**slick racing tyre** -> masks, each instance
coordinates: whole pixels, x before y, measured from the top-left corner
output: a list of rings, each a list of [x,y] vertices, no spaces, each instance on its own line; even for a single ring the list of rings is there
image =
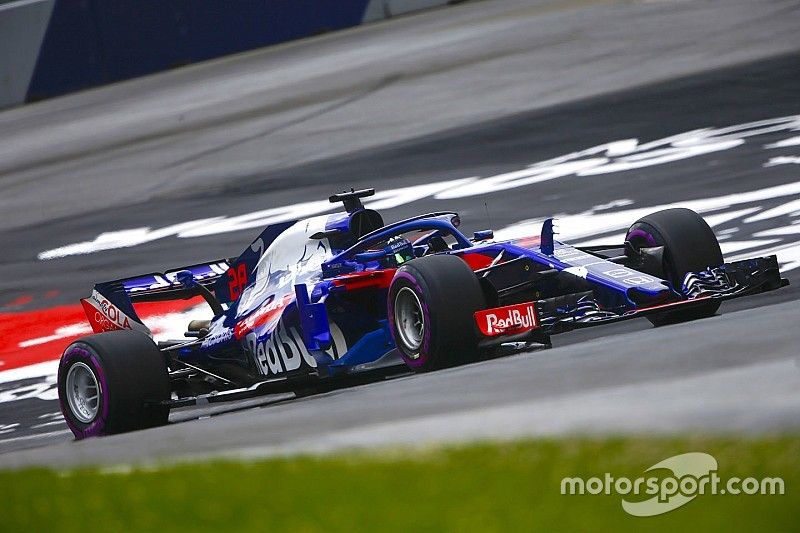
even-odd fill
[[[626,239],[635,248],[664,246],[662,271],[652,273],[671,282],[676,291],[680,292],[686,273],[719,266],[724,262],[719,244],[713,231],[701,216],[691,210],[682,208],[673,208],[650,214],[640,219],[629,228]],[[647,318],[656,326],[696,319],[714,315],[720,306],[720,301],[713,301],[701,307],[686,311],[679,310],[652,315]]]
[[[61,409],[68,426],[77,439],[124,432],[167,424],[169,408],[158,403],[170,399],[170,389],[165,359],[152,340],[147,335],[135,331],[125,330],[102,333],[85,337],[69,345],[61,358],[58,374],[58,390]]]
[[[389,322],[392,335],[405,363],[414,371],[422,372],[468,362],[477,355],[478,333],[473,314],[486,306],[485,299],[479,281],[470,267],[459,257],[451,255],[433,255],[415,259],[398,269],[391,283],[387,300]]]

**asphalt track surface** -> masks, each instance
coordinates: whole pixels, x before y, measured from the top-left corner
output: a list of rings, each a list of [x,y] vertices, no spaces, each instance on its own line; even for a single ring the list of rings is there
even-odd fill
[[[235,215],[322,198],[345,186],[391,189],[512,172],[541,161],[616,140],[632,138],[645,142],[695,130],[800,114],[800,6],[795,2],[477,2],[140,80],[0,114],[0,189],[2,193],[0,288],[4,300],[58,289],[57,304],[85,295],[93,282],[235,254],[252,240],[254,229],[196,238],[165,237],[137,246],[40,261],[39,252],[95,238],[99,233],[146,226],[158,228],[200,218]],[[653,329],[644,319],[555,337],[553,347],[422,376],[408,376],[298,399],[274,397],[173,413],[170,427],[75,443],[55,415],[57,403],[34,399],[0,404],[0,424],[19,424],[14,434],[0,435],[0,466],[110,464],[226,454],[242,456],[338,449],[342,447],[588,432],[780,432],[800,428],[798,268],[787,274],[794,285],[781,291],[726,303],[719,316],[689,324]],[[383,211],[388,220],[449,207],[460,212],[466,230],[507,227],[557,213],[570,216],[739,195],[797,183],[800,165],[768,163],[776,157],[793,158],[800,147],[765,148],[791,137],[792,130],[760,134],[731,149],[636,169],[591,176],[567,176],[509,190],[445,200],[429,196]],[[799,194],[741,200],[714,229],[741,242],[764,242],[753,234],[793,225],[798,209],[785,209]],[[781,215],[744,225],[745,216],[781,207]],[[389,43],[413,42],[410,53],[393,55]],[[344,58],[360,58],[358,68],[334,67]],[[755,253],[787,242],[753,245]],[[43,306],[38,297],[24,307]]]

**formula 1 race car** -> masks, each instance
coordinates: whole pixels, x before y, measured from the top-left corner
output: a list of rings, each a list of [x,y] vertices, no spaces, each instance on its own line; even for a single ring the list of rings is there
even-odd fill
[[[68,426],[78,438],[128,431],[165,424],[171,408],[270,393],[308,391],[365,376],[410,370],[420,372],[461,364],[538,343],[549,347],[552,334],[639,317],[660,325],[714,315],[723,300],[776,289],[788,284],[780,275],[775,255],[725,264],[714,232],[700,216],[687,209],[669,209],[648,215],[633,223],[620,246],[578,248],[555,240],[552,219],[544,221],[540,235],[497,242],[491,230],[477,231],[470,239],[458,230],[459,216],[452,212],[433,212],[386,225],[379,213],[363,206],[360,199],[375,193],[372,189],[334,194],[329,201],[344,204],[345,212],[268,226],[239,257],[95,285],[92,296],[81,301],[95,333],[68,345],[59,364],[58,385],[61,407]],[[136,302],[199,297],[213,309],[213,319],[189,322],[184,339],[155,343],[133,307]]]

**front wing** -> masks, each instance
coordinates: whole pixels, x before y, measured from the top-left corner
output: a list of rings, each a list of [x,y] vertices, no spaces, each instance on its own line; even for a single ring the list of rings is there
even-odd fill
[[[733,262],[698,272],[687,273],[681,288],[682,299],[652,306],[617,309],[604,309],[596,300],[592,291],[579,292],[551,298],[478,311],[474,316],[477,326],[483,337],[483,345],[531,340],[540,340],[552,334],[670,311],[687,311],[702,306],[712,300],[725,300],[777,289],[789,284],[788,280],[781,278],[776,255]]]

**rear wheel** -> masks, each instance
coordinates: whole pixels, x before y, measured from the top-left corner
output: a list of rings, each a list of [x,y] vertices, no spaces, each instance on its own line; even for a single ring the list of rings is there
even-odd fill
[[[691,210],[682,208],[676,208],[660,211],[643,217],[631,226],[625,239],[636,248],[664,246],[662,271],[651,273],[671,282],[676,290],[680,291],[686,273],[704,270],[710,267],[720,266],[724,262],[719,244],[713,231],[701,216]],[[647,318],[657,326],[715,315],[720,305],[720,301],[713,301],[701,307],[686,311],[673,311],[656,314]]]
[[[406,364],[415,371],[427,371],[471,361],[477,354],[478,334],[474,321],[474,313],[485,307],[485,300],[479,281],[470,267],[459,257],[451,255],[433,255],[416,259],[402,266],[394,276],[388,295],[388,318],[394,340]]]
[[[58,386],[61,409],[68,426],[78,439],[141,429],[166,424],[170,408],[159,403],[170,398],[170,390],[166,364],[162,354],[150,338],[142,333],[127,330],[102,333],[85,337],[71,344],[65,351],[60,362],[58,376]]]

